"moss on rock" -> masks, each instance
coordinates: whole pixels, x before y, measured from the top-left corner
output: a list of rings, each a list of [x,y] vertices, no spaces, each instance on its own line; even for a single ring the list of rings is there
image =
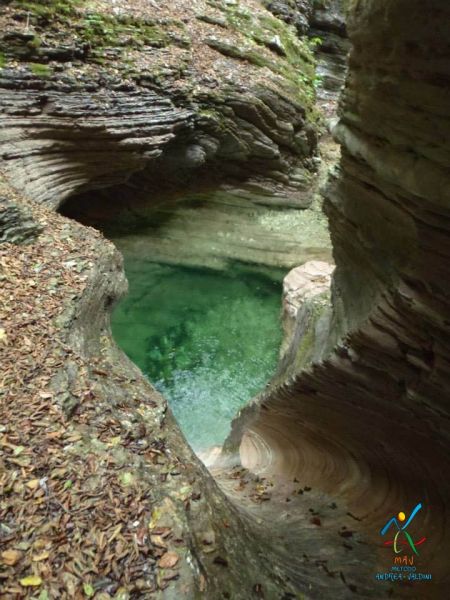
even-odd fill
[[[29,67],[32,73],[35,75],[39,77],[48,77],[52,74],[52,70],[48,65],[39,63],[29,63]]]
[[[27,0],[14,0],[10,7],[17,9],[16,21],[24,24],[24,31],[17,32],[17,36],[31,38],[26,40],[22,39],[19,44],[6,43],[6,53],[17,60],[49,60],[46,53],[49,47],[67,46],[70,38],[75,49],[75,57],[101,64],[108,62],[108,57],[99,61],[99,55],[106,48],[118,49],[118,53],[110,55],[115,59],[121,59],[124,49],[140,49],[145,47],[162,48],[172,44],[187,48],[190,42],[183,30],[183,23],[176,20],[138,17],[126,14],[111,14],[97,10],[90,10],[89,5],[85,0],[45,0],[41,1]],[[46,48],[41,48],[41,34],[46,40]],[[67,60],[74,58],[73,53],[66,56]],[[36,34],[31,33],[31,28]]]
[[[244,36],[246,46],[238,46],[215,39],[208,39],[207,43],[212,47],[230,57],[245,60],[259,67],[266,68],[281,78],[283,89],[294,99],[304,105],[308,116],[316,119],[317,115],[314,109],[315,97],[315,59],[309,42],[306,38],[299,38],[296,29],[268,13],[262,12],[254,13],[244,6],[238,3],[234,4],[225,3],[218,0],[209,0],[208,4],[223,12],[228,27]]]

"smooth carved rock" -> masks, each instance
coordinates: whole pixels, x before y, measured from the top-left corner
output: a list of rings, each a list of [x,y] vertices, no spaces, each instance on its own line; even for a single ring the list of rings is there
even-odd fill
[[[419,591],[424,598],[445,597],[448,573],[444,549],[449,543],[450,488],[448,484],[450,432],[449,421],[450,299],[450,175],[443,167],[449,163],[448,40],[449,5],[436,0],[426,5],[419,1],[359,1],[347,24],[352,45],[349,75],[341,102],[341,119],[335,133],[342,145],[342,159],[325,192],[336,266],[332,284],[333,314],[327,341],[328,350],[303,370],[296,369],[297,354],[291,353],[290,380],[275,381],[268,391],[235,423],[232,439],[235,447],[240,435],[242,462],[267,477],[283,474],[341,499],[355,518],[354,524],[363,531],[375,557],[380,541],[378,532],[389,516],[411,508],[420,500],[425,506],[418,535],[440,538],[427,548],[425,572],[432,572],[433,581]],[[361,566],[345,573],[347,583],[362,589]],[[386,570],[386,554],[380,552],[373,572]],[[416,588],[400,592],[415,598]]]
[[[179,480],[163,474],[152,460],[146,462],[125,443],[121,460],[134,466],[154,506],[164,509],[180,540],[187,540],[186,555],[180,559],[180,577],[163,592],[168,598],[206,593],[208,598],[230,597],[245,600],[263,589],[267,599],[298,591],[312,597],[339,598],[396,596],[397,590],[373,584],[373,575],[387,564],[378,533],[386,519],[423,501],[427,511],[420,530],[428,539],[423,562],[434,578],[420,588],[421,597],[445,598],[448,590],[449,505],[449,416],[450,308],[449,179],[444,167],[448,162],[448,2],[414,0],[360,0],[347,24],[353,48],[337,133],[343,145],[342,161],[326,192],[336,265],[332,283],[333,313],[324,328],[313,327],[315,336],[327,331],[317,359],[310,344],[303,355],[293,351],[289,378],[281,374],[261,398],[249,405],[235,423],[232,445],[240,446],[242,460],[262,476],[296,482],[296,497],[318,492],[316,498],[333,498],[332,507],[343,506],[340,521],[330,512],[307,521],[301,509],[294,519],[282,508],[254,528],[237,514],[189,451],[163,401],[112,343],[108,327],[108,310],[124,288],[120,259],[111,246],[91,231],[70,222],[68,232],[94,248],[81,298],[74,298],[64,282],[65,301],[56,331],[63,349],[75,358],[63,361],[51,389],[56,393],[53,415],[68,397],[77,398],[71,413],[85,440],[100,439],[113,406],[160,438],[182,469],[183,484],[195,480],[202,495],[188,506],[179,497]],[[117,112],[94,81],[84,82],[83,92],[74,92],[73,79],[63,77],[55,84],[15,72],[2,78],[5,162],[12,180],[34,198],[55,206],[68,195],[90,187],[110,185],[141,169],[171,145],[176,128],[188,133],[192,112],[145,90],[131,94],[132,104],[122,102]],[[280,123],[287,140],[305,125],[299,108],[295,125],[289,129],[290,115],[297,113],[295,103],[264,89],[257,96],[265,105],[264,114]],[[223,157],[237,149],[245,156],[250,144],[239,136],[231,115],[219,144]],[[91,411],[73,393],[82,374],[96,398]],[[216,140],[217,114],[204,116],[202,134]],[[218,551],[211,556],[204,549],[204,532],[213,529]],[[91,370],[95,360],[112,370],[109,379]],[[309,333],[298,310],[295,333]],[[193,163],[203,158],[192,138],[179,154],[194,144]],[[327,521],[334,537],[314,538],[314,531],[326,531]],[[221,114],[230,117],[232,108],[218,98]],[[291,169],[279,167],[273,158],[276,176],[288,176]],[[343,539],[357,539],[353,552],[343,546]],[[403,596],[418,596],[413,586],[399,590]],[[95,485],[95,478],[84,478],[79,486]],[[309,560],[312,556],[326,556],[326,561]],[[62,227],[63,218],[57,217],[54,227]]]
[[[141,595],[142,580],[159,598],[206,597],[219,600],[226,589],[233,600],[248,600],[255,585],[263,586],[269,598],[284,593],[293,594],[294,586],[273,576],[271,564],[259,556],[265,538],[241,518],[189,448],[164,399],[115,344],[110,333],[110,311],[127,289],[122,257],[112,243],[92,228],[84,227],[22,197],[5,185],[1,192],[18,203],[20,213],[32,215],[43,230],[38,243],[9,250],[0,244],[1,277],[0,294],[1,304],[0,351],[2,355],[2,374],[8,378],[0,404],[3,442],[20,430],[23,446],[13,446],[18,454],[33,453],[33,467],[27,459],[27,470],[12,467],[16,454],[3,452],[1,461],[19,493],[28,494],[50,489],[54,500],[53,519],[70,518],[69,537],[48,536],[48,519],[36,519],[36,504],[7,493],[0,510],[10,517],[1,524],[16,545],[27,538],[31,521],[37,538],[46,540],[46,554],[40,558],[42,566],[58,556],[46,585],[61,598],[70,598],[83,589],[84,580],[71,573],[72,564],[83,560],[76,538],[88,548],[96,548],[99,526],[113,532],[101,539],[105,553],[100,560],[99,573],[124,551],[125,542],[118,535],[123,531],[137,542],[130,570],[121,563],[100,581],[102,585]],[[2,592],[17,588],[16,570],[35,563],[36,551],[25,543],[20,563],[6,556]],[[75,488],[84,501],[66,508],[60,501]],[[32,340],[42,344],[42,362],[36,362]],[[29,477],[39,458],[39,479]],[[45,438],[53,451],[42,455]],[[175,566],[177,578],[169,576]],[[30,432],[30,422],[39,425]],[[52,445],[61,436],[61,444]]]
[[[281,379],[287,380],[313,360],[317,361],[327,348],[326,344],[329,325],[331,277],[335,267],[329,263],[321,261],[310,261],[291,270],[283,280],[282,320],[284,335],[280,353],[280,361],[275,379]]]
[[[334,269],[334,265],[320,261],[310,261],[299,267],[292,269],[286,276],[283,281],[283,309],[285,317],[294,320],[304,300],[313,296],[323,293],[329,289],[331,282],[331,275]]]

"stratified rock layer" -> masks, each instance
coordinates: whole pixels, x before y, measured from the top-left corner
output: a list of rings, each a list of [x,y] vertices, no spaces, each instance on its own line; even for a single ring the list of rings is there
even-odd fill
[[[334,117],[333,110],[334,101],[343,86],[347,69],[347,57],[350,47],[347,35],[345,19],[345,0],[314,0],[309,35],[318,42],[316,54],[318,60],[317,73],[319,79],[318,92],[319,104],[326,114]]]
[[[350,46],[347,36],[345,20],[346,4],[345,0],[264,0],[263,4],[275,15],[287,23],[295,25],[300,35],[308,34],[314,48],[317,61],[315,86],[317,90],[318,103],[325,116],[334,117],[334,105],[339,92],[344,82],[347,66],[347,57]]]
[[[157,2],[115,1],[38,2],[15,0],[1,6],[0,107],[2,122],[0,133],[1,171],[7,175],[0,192],[7,200],[1,214],[0,281],[0,344],[2,370],[0,400],[0,568],[2,593],[15,597],[76,598],[95,594],[100,598],[213,598],[290,597],[296,587],[271,558],[271,541],[231,505],[187,445],[163,399],[112,342],[109,326],[109,311],[126,288],[120,255],[100,234],[52,211],[69,199],[97,189],[152,189],[163,181],[179,188],[196,173],[232,177],[281,206],[307,207],[316,145],[312,55],[306,43],[253,0],[241,5],[224,2]]]
[[[133,172],[141,170],[151,160],[161,155],[166,144],[175,137],[177,130],[187,127],[192,114],[188,110],[177,109],[170,100],[152,92],[117,92],[98,90],[95,95],[88,92],[75,92],[69,89],[64,91],[31,89],[27,90],[1,90],[0,105],[4,114],[4,124],[1,131],[2,156],[7,170],[11,173],[16,186],[37,201],[46,203],[56,208],[69,196],[87,189],[99,188],[121,183],[130,177]],[[14,84],[20,85],[20,78]]]
[[[34,241],[42,229],[32,218],[30,211],[19,206],[5,197],[0,197],[0,243],[4,242],[17,243],[24,243]]]
[[[168,0],[152,3],[134,3],[118,0],[112,9],[104,0],[39,4],[14,0],[0,12],[1,41],[4,48],[0,63],[0,107],[4,125],[0,139],[1,154],[18,185],[37,201],[59,206],[69,196],[130,181],[142,190],[165,181],[181,188],[191,177],[235,178],[249,182],[265,195],[281,195],[289,204],[308,206],[308,187],[316,167],[314,157],[317,141],[314,102],[314,60],[306,40],[297,39],[295,30],[274,17],[255,0],[249,0],[243,5],[221,1],[178,2],[175,6]]]
[[[346,502],[359,527],[369,537],[381,572],[390,571],[392,556],[378,533],[387,520],[403,509],[407,515],[419,501],[425,506],[411,531],[414,538],[427,537],[417,560],[418,571],[431,572],[434,580],[420,585],[392,584],[392,593],[418,598],[440,598],[446,595],[449,575],[445,549],[449,542],[449,473],[450,307],[449,280],[450,180],[447,168],[449,161],[449,52],[447,26],[450,10],[446,2],[395,1],[356,2],[347,26],[353,46],[348,80],[341,104],[341,121],[336,131],[343,152],[339,171],[331,178],[325,197],[337,265],[332,284],[334,323],[327,343],[337,340],[334,350],[289,381],[270,389],[251,410],[254,421],[241,446],[244,463],[260,472],[295,477]],[[373,578],[372,589],[384,595]],[[242,423],[236,423],[236,431],[246,428]]]

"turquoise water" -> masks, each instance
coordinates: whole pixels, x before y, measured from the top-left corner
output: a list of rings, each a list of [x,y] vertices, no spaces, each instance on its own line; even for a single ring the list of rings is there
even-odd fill
[[[165,395],[185,435],[193,448],[198,451],[223,442],[229,432],[231,421],[241,407],[263,388],[275,370],[281,338],[281,329],[279,320],[281,301],[281,284],[257,273],[235,269],[224,272],[156,264],[136,257],[125,255],[125,268],[130,287],[129,295],[119,305],[113,315],[112,325],[114,337],[122,348],[148,377],[156,388]]]

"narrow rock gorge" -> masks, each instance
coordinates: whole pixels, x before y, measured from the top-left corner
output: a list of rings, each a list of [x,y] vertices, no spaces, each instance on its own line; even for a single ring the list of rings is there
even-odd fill
[[[312,598],[446,598],[449,581],[449,515],[450,197],[449,154],[450,6],[443,0],[288,0],[284,1],[230,0],[8,0],[0,8],[0,358],[0,597],[6,598],[123,600],[137,598],[275,599]],[[151,309],[138,305],[148,323],[163,319],[159,305],[188,295],[192,272],[197,279],[198,323],[219,322],[240,347],[235,370],[250,381],[248,365],[265,342],[272,357],[255,376],[257,390],[239,393],[228,435],[206,436],[220,420],[208,411],[215,401],[231,402],[219,379],[230,363],[216,361],[214,398],[202,395],[197,381],[186,397],[185,413],[201,415],[188,434],[175,407],[153,385],[160,355],[139,326],[132,330],[123,299],[129,285],[136,302],[169,277],[174,286],[155,298]],[[167,342],[173,366],[198,364],[198,357],[182,356],[187,346],[177,334]],[[214,317],[200,300],[210,286],[226,300]],[[277,318],[263,315],[277,293],[282,329],[276,336]],[[127,355],[117,346],[119,327],[128,340]],[[185,310],[175,314],[185,334]],[[243,304],[249,288],[256,294],[251,304]]]

